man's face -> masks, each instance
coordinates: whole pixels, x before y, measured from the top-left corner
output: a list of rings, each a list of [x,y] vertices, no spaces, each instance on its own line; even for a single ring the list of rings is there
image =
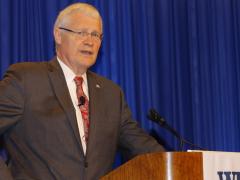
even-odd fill
[[[58,47],[57,54],[60,59],[76,73],[84,73],[91,66],[95,63],[97,56],[101,43],[101,39],[91,37],[91,33],[100,34],[102,33],[101,24],[101,19],[93,17],[89,15],[78,12],[76,12],[66,17],[65,23],[60,27],[66,30],[57,28],[54,30],[55,40]],[[77,32],[83,32],[89,34],[85,36],[79,34],[67,31],[66,29]]]

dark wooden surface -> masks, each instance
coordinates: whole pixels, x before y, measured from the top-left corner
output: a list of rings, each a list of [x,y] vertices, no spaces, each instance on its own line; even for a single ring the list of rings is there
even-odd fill
[[[167,152],[165,153],[155,153],[140,155],[119,167],[105,176],[100,179],[103,180],[159,180],[203,180],[203,170],[202,157],[202,153],[198,152],[175,152],[173,153]]]

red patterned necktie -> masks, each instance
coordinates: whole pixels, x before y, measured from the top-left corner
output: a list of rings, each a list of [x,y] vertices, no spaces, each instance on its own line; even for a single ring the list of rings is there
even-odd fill
[[[79,108],[81,112],[83,121],[84,129],[84,135],[86,143],[87,143],[88,139],[89,129],[90,122],[89,121],[89,102],[87,97],[84,92],[82,87],[83,79],[81,76],[76,76],[74,79],[77,88],[76,89],[77,96],[79,105]]]

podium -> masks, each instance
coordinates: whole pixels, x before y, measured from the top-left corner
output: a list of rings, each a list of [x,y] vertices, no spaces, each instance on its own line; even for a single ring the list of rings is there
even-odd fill
[[[208,151],[206,152],[164,152],[146,154],[140,155],[136,157],[119,167],[114,170],[105,176],[100,179],[103,180],[216,180],[233,179],[240,180],[240,153],[214,152]]]

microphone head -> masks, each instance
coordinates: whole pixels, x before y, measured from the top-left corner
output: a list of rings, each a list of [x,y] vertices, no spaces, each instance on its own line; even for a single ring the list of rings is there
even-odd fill
[[[165,119],[159,115],[157,111],[153,109],[150,109],[149,111],[149,115],[148,113],[147,118],[155,122],[161,124],[159,125],[164,126],[166,123]]]
[[[80,96],[79,98],[79,102],[78,106],[81,106],[85,104],[85,100],[86,101],[84,96]]]

